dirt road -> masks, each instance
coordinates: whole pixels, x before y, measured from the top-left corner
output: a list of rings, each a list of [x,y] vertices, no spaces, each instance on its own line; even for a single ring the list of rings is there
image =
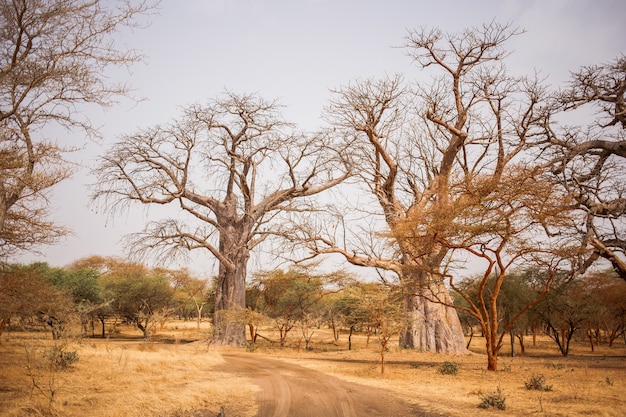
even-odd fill
[[[387,391],[348,382],[311,369],[258,355],[240,353],[236,355],[223,355],[226,362],[220,370],[245,375],[261,388],[257,396],[259,407],[257,417],[363,417],[376,416],[411,417],[420,416],[427,417],[431,415],[403,401],[396,399]]]

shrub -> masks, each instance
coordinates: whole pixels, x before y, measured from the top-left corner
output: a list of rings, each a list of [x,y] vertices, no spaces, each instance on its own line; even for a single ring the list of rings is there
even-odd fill
[[[491,409],[491,408],[499,410],[505,410],[506,408],[505,402],[506,398],[503,394],[501,389],[499,386],[497,390],[491,393],[483,395],[481,399],[481,402],[478,407],[484,409]]]
[[[547,385],[545,377],[540,374],[538,375],[533,375],[529,380],[525,382],[525,387],[529,390],[548,391],[552,391],[552,385]]]
[[[54,346],[49,349],[45,356],[45,358],[55,370],[65,370],[70,367],[79,360],[79,357],[77,351],[71,351],[65,350],[64,346]]]
[[[443,363],[438,367],[437,372],[444,375],[455,375],[458,373],[459,367],[458,363],[447,361]]]

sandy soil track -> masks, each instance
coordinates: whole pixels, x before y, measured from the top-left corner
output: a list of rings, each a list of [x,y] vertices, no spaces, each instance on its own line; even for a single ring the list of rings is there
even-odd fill
[[[262,355],[242,354],[224,354],[226,363],[220,367],[220,371],[240,374],[248,377],[261,388],[257,396],[259,410],[256,417],[354,417],[377,416],[410,417],[420,416],[427,417],[431,415],[411,405],[396,398],[389,392],[344,381],[317,371],[275,359],[270,359]]]

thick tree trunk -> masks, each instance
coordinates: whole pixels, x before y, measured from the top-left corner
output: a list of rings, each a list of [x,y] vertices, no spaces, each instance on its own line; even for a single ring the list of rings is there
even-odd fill
[[[408,291],[406,297],[407,315],[408,319],[407,328],[400,338],[400,344],[402,348],[431,352],[450,354],[463,354],[468,353],[462,327],[456,309],[444,304],[452,304],[452,300],[444,284],[439,282],[436,287],[435,293],[439,302],[435,302],[435,296],[427,293],[420,297],[419,291]],[[425,288],[421,291],[430,291]]]
[[[214,341],[216,344],[228,346],[246,346],[245,321],[243,317],[245,310],[245,280],[247,272],[247,265],[249,254],[246,253],[234,262],[235,268],[230,268],[220,265],[217,286],[215,293]]]

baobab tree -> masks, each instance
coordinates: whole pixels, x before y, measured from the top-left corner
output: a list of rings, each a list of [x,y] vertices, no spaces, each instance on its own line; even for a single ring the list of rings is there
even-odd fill
[[[461,324],[443,279],[449,272],[453,251],[425,230],[417,230],[406,239],[406,220],[425,217],[434,212],[442,213],[453,206],[457,197],[451,184],[470,183],[477,176],[489,177],[495,186],[507,166],[519,159],[529,137],[535,134],[545,92],[536,80],[508,75],[504,63],[507,53],[504,43],[521,32],[509,26],[492,23],[458,33],[446,34],[438,30],[423,29],[409,32],[405,45],[415,63],[434,80],[429,84],[418,84],[414,92],[403,85],[403,78],[398,76],[381,80],[362,80],[337,90],[327,112],[330,124],[354,138],[352,148],[360,180],[378,205],[381,222],[376,223],[377,230],[349,238],[350,227],[340,228],[348,221],[340,212],[338,226],[344,235],[319,227],[301,228],[302,235],[308,237],[308,248],[315,254],[338,253],[354,264],[394,272],[404,290],[408,326],[400,339],[401,346],[428,351],[447,352],[466,352]],[[416,252],[414,236],[421,233],[423,243]],[[386,247],[377,242],[389,242]]]
[[[349,262],[355,265],[376,268],[396,275],[404,288],[405,311],[408,317],[400,342],[402,347],[446,353],[466,352],[462,330],[456,311],[440,304],[432,303],[417,294],[420,278],[414,261],[409,256],[409,247],[404,247],[401,240],[392,238],[395,232],[419,198],[410,184],[418,185],[420,181],[417,177],[423,168],[414,152],[420,146],[409,134],[406,124],[408,117],[407,111],[410,107],[409,92],[403,85],[403,80],[401,76],[380,80],[363,80],[336,91],[327,113],[330,122],[347,137],[356,136],[351,149],[354,166],[359,166],[358,176],[375,199],[375,203],[380,207],[388,232],[362,231],[351,225],[346,214],[376,207],[369,202],[349,210],[341,209],[336,215],[340,225],[347,225],[342,233],[346,235],[353,231],[359,230],[352,240],[339,240],[335,231],[300,228],[303,233],[302,240],[308,242],[308,248],[315,254],[341,254]],[[387,236],[392,239],[391,252],[386,248]],[[331,222],[327,221],[322,224],[327,227]]]
[[[189,250],[203,249],[218,261],[219,267],[215,292],[215,342],[227,345],[245,345],[244,321],[231,314],[245,310],[245,281],[251,252],[271,235],[282,211],[310,210],[307,199],[341,183],[350,175],[350,169],[341,156],[344,152],[328,135],[296,133],[278,114],[279,104],[254,95],[239,95],[229,92],[206,105],[193,105],[186,108],[182,117],[167,125],[159,125],[122,138],[102,158],[96,172],[98,180],[93,197],[113,213],[133,203],[148,205],[170,205],[179,207],[177,217],[149,222],[143,231],[131,236],[132,253],[139,256],[158,255],[164,260],[187,254]]]
[[[72,145],[64,146],[50,132],[52,126],[81,131],[90,136],[98,136],[98,131],[81,112],[80,105],[110,106],[118,97],[129,96],[129,86],[110,82],[105,75],[105,70],[112,67],[125,67],[140,60],[141,56],[136,51],[124,49],[114,42],[114,36],[123,29],[142,25],[141,18],[155,7],[146,1],[123,0],[106,2],[95,0],[61,1],[55,0],[22,1],[14,0],[0,0],[0,256],[7,257],[21,251],[35,250],[40,245],[53,243],[69,232],[66,228],[50,221],[48,195],[52,187],[71,176],[74,168],[66,159],[66,153],[76,149]]]

